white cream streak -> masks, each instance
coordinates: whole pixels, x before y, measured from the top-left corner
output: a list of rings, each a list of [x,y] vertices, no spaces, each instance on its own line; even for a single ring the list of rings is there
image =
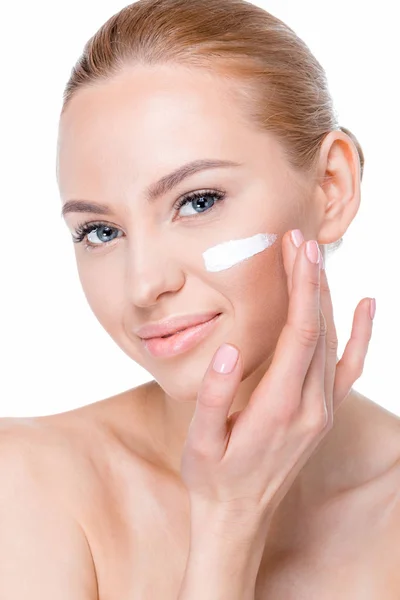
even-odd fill
[[[203,257],[205,262],[205,266],[207,271],[215,272],[227,269],[242,261],[247,259],[271,246],[276,240],[278,236],[275,234],[268,234],[260,233],[250,237],[221,243],[203,252]]]

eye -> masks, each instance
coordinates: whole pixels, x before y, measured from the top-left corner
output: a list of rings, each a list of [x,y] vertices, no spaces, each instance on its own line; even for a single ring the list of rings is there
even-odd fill
[[[84,222],[77,225],[74,236],[72,234],[73,242],[77,244],[84,242],[84,245],[87,250],[95,250],[102,246],[106,246],[119,236],[122,231],[103,222]],[[175,203],[174,209],[178,211],[182,208],[180,216],[189,216],[198,215],[205,212],[209,213],[214,210],[218,202],[225,198],[226,192],[213,190],[206,190],[204,191],[199,191],[188,194]],[[198,212],[193,208],[193,204],[197,205]]]
[[[196,215],[213,210],[218,202],[222,200],[225,196],[225,192],[223,192],[212,190],[206,190],[204,191],[196,192],[186,195],[175,204],[174,208],[179,211],[180,216],[189,216]],[[199,208],[198,212],[194,209]],[[185,210],[180,211],[181,208]]]
[[[113,235],[114,233],[118,234],[119,230],[104,223],[100,222],[85,222],[78,225],[75,231],[75,235],[72,236],[74,243],[80,243],[84,240],[88,240],[84,244],[87,249],[94,249],[99,246],[106,245],[112,241],[118,235]]]

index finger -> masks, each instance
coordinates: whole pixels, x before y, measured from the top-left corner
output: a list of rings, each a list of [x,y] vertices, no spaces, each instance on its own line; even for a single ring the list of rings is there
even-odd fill
[[[303,384],[317,345],[320,333],[320,265],[309,261],[306,252],[307,242],[303,242],[298,251],[293,269],[292,280],[292,291],[289,298],[288,317],[279,337],[272,362],[267,372],[257,387],[252,398],[276,392],[282,401],[287,396],[291,400],[295,396],[300,404]]]

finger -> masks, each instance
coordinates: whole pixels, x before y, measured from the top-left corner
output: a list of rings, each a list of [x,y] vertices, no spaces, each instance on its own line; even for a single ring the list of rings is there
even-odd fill
[[[299,248],[304,240],[304,238],[300,230],[292,230],[285,233],[282,240],[283,262],[287,278],[287,283],[288,295],[290,296],[292,289],[292,277],[294,264],[297,254]]]
[[[213,367],[215,359],[217,359],[216,367],[219,368],[223,365],[226,369],[230,363],[232,368],[237,348],[231,344],[223,344],[216,352],[207,370],[200,387],[193,417],[189,429],[186,442],[198,455],[211,456],[218,455],[222,457],[226,448],[225,443],[229,432],[227,424],[229,412],[243,373],[243,365],[240,351],[236,363],[231,372],[218,372]]]
[[[320,271],[319,264],[310,262],[306,253],[307,244],[303,243],[299,249],[295,261],[292,278],[293,283],[292,292],[289,299],[288,316],[277,343],[272,362],[267,372],[266,377],[262,379],[257,390],[260,389],[261,396],[265,395],[264,386],[270,391],[271,385],[281,393],[284,388],[285,392],[300,393],[303,387],[305,377],[311,363],[319,337],[320,329],[319,300],[319,291]]]
[[[351,336],[346,346],[343,354],[336,366],[336,375],[333,393],[333,405],[335,411],[347,396],[355,382],[361,375],[363,371],[366,356],[372,334],[373,321],[370,316],[370,299],[365,298],[358,303],[354,315]]]
[[[305,378],[302,392],[301,405],[301,412],[305,420],[312,428],[326,425],[328,420],[328,413],[325,401],[325,376],[326,354],[326,324],[324,316],[320,310],[320,334],[313,357]]]
[[[320,276],[320,302],[321,310],[324,316],[326,324],[326,340],[325,373],[324,377],[325,381],[325,396],[326,404],[330,421],[332,422],[334,413],[333,398],[333,390],[336,372],[337,355],[338,341],[336,329],[334,321],[333,307],[329,285],[325,268],[322,268]]]
[[[326,356],[326,342],[327,326],[322,309],[320,312],[320,335],[315,352],[305,378],[302,393],[301,409],[306,416],[306,420],[311,422],[315,420],[317,424],[321,422],[328,422],[330,419],[327,406],[325,400],[325,378]],[[304,240],[301,231],[295,230],[285,234],[283,242],[284,246],[284,263],[287,276],[288,292],[290,296],[292,288],[292,276],[294,263],[299,246]],[[323,268],[322,255],[320,266]],[[329,395],[332,397],[332,390]]]

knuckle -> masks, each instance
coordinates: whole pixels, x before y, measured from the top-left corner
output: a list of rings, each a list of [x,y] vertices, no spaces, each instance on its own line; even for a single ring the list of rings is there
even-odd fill
[[[208,410],[214,410],[220,408],[224,404],[224,400],[221,394],[214,391],[210,392],[204,393],[198,398],[198,401],[202,407]]]
[[[327,340],[327,350],[332,353],[335,354],[337,353],[338,347],[338,338],[335,336],[331,337]]]
[[[184,451],[183,455],[187,457],[192,457],[199,461],[206,460],[210,457],[210,451],[209,444],[204,436],[197,426],[194,431],[192,423],[189,428],[188,433],[184,445]]]
[[[286,426],[293,420],[297,419],[300,405],[300,400],[293,397],[294,396],[287,395],[281,399],[276,410],[272,411],[271,416],[271,421],[274,427],[279,427]]]
[[[318,341],[320,335],[320,331],[319,327],[311,326],[304,325],[297,328],[299,342],[303,345],[307,347],[307,348],[315,346]]]
[[[298,407],[294,403],[288,402],[281,403],[278,410],[274,412],[273,417],[275,424],[286,425],[292,421],[297,417],[298,411]]]
[[[320,288],[320,282],[316,279],[311,278],[308,280],[308,284],[313,290],[314,291],[318,291],[319,294]]]
[[[184,454],[185,460],[189,462],[191,466],[195,465],[204,465],[208,463],[210,459],[210,454],[207,447],[202,447],[199,441],[195,441],[197,442],[187,443],[184,449]]]
[[[226,402],[225,397],[223,391],[220,386],[208,382],[206,385],[203,385],[201,391],[198,395],[197,401],[200,405],[206,409],[214,410],[220,407]]]
[[[320,312],[320,326],[319,335],[322,336],[326,336],[327,332],[327,325],[326,320],[321,310]]]
[[[328,283],[327,280],[323,281],[321,277],[320,285],[321,293],[326,294],[330,294],[330,288]]]
[[[304,420],[304,425],[307,431],[313,435],[317,434],[323,431],[328,426],[329,422],[329,417],[328,412],[326,408],[325,402],[323,402],[323,408],[320,410],[315,411],[315,410],[310,413],[305,415]]]
[[[191,440],[191,443],[186,445],[186,453],[190,456],[194,457],[198,460],[202,461],[206,461],[210,457],[210,453],[208,447],[199,440],[201,439]]]

